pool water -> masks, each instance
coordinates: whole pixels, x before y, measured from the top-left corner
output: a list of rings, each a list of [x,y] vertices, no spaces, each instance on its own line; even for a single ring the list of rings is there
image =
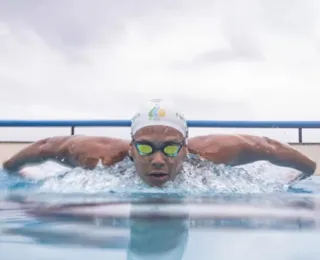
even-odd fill
[[[97,170],[87,173],[82,170],[76,169],[64,174],[40,180],[30,180],[0,172],[0,259],[13,260],[28,259],[66,259],[72,257],[79,259],[236,259],[282,259],[320,259],[319,236],[320,213],[319,209],[320,177],[313,177],[290,186],[284,184],[278,178],[271,181],[262,180],[261,175],[255,179],[248,179],[247,171],[244,178],[230,179],[228,185],[221,184],[227,179],[220,179],[215,183],[205,182],[210,189],[206,189],[203,180],[191,175],[176,186],[169,187],[165,191],[146,189],[130,175],[121,173],[121,183],[116,182],[112,174],[102,173]],[[185,189],[179,190],[179,186],[190,187],[189,192]],[[209,174],[204,166],[203,175]],[[114,170],[121,172],[118,166]],[[260,184],[261,190],[256,189]]]

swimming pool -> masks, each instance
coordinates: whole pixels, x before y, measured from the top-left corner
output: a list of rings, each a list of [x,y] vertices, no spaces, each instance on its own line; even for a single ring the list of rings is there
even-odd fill
[[[238,179],[228,185],[242,184],[231,191],[227,189],[216,192],[201,189],[202,192],[195,192],[194,188],[188,193],[175,192],[177,187],[161,192],[155,190],[135,189],[130,176],[122,177],[126,185],[114,184],[117,190],[110,189],[110,185],[100,186],[106,182],[115,182],[112,178],[98,171],[85,175],[83,171],[77,169],[60,176],[55,176],[44,181],[27,180],[0,172],[0,259],[8,260],[29,258],[34,259],[64,259],[72,257],[79,259],[233,259],[318,259],[320,254],[318,225],[319,221],[319,209],[320,177],[315,177],[301,182],[291,187],[280,189],[278,185],[263,182],[259,179],[242,182]],[[259,182],[262,189],[255,192],[247,192],[247,183],[254,190]],[[195,176],[190,176],[198,186],[202,187]],[[121,172],[118,165],[114,168]],[[205,167],[200,170],[206,171]]]

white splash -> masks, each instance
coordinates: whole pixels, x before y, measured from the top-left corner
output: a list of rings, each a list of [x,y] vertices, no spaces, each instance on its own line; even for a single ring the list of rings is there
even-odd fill
[[[111,167],[105,168],[100,165],[93,170],[85,170],[81,168],[70,169],[61,174],[61,172],[55,176],[51,176],[43,181],[39,188],[40,192],[79,193],[106,193],[145,193],[170,193],[193,194],[216,193],[264,193],[285,191],[288,187],[288,180],[287,182],[288,171],[281,170],[271,171],[267,168],[269,164],[248,165],[244,167],[231,167],[223,165],[216,165],[207,161],[185,161],[183,171],[173,182],[167,182],[162,189],[147,186],[137,175],[131,160],[127,159],[119,163]]]

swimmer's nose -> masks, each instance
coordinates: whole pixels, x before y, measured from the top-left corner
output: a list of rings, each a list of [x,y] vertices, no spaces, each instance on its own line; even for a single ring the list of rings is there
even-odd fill
[[[165,166],[165,162],[163,158],[163,157],[160,152],[158,152],[154,154],[152,161],[152,163],[151,163],[153,167],[155,167],[157,169],[163,168]]]

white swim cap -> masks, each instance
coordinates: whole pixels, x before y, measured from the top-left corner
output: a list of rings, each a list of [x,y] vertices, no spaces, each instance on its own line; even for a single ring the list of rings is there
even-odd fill
[[[173,102],[161,100],[162,99],[154,99],[149,101],[141,107],[137,112],[132,119],[131,130],[131,134],[133,135],[139,130],[144,127],[149,126],[162,125],[171,127],[181,132],[185,138],[188,136],[188,130],[187,123],[183,115],[177,108]]]

